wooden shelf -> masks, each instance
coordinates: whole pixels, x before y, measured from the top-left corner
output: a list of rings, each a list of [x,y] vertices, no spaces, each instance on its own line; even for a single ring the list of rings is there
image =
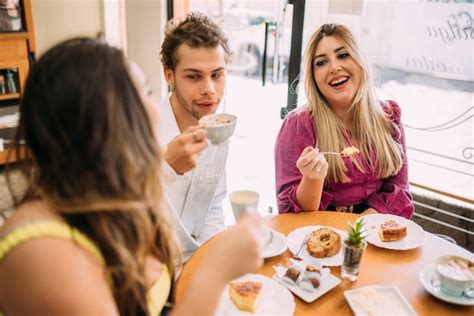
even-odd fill
[[[27,32],[0,32],[0,40],[20,39],[28,39],[29,37],[29,33]]]
[[[7,160],[9,154],[10,156],[10,152],[12,152],[11,155],[13,155],[13,150],[14,149],[6,147],[5,150],[0,151],[0,165],[3,165],[7,163]],[[21,150],[20,151],[20,156],[23,156],[19,158],[21,158],[23,159],[25,147],[22,146]],[[17,161],[13,156],[11,156],[10,161],[8,161],[8,163],[11,163]]]
[[[1,151],[0,152],[0,165],[5,164],[7,162],[7,158],[10,150],[9,148],[5,148],[5,150]]]
[[[20,94],[19,93],[15,93],[13,94],[0,94],[0,101],[3,100],[7,100],[18,99],[20,98]]]
[[[15,69],[16,73],[15,82],[17,86],[17,93],[0,94],[0,116],[17,113],[19,108],[18,104],[22,96],[25,83],[31,64],[29,63],[34,62],[36,49],[35,36],[32,13],[31,0],[18,0],[21,5],[22,31],[0,32],[0,69]],[[8,155],[12,152],[12,146],[6,145],[4,150],[0,152],[0,165],[6,164]],[[15,128],[2,128],[0,131],[0,137],[7,139],[11,139],[15,132]],[[2,70],[2,75],[6,72]],[[24,155],[19,156],[24,157]]]

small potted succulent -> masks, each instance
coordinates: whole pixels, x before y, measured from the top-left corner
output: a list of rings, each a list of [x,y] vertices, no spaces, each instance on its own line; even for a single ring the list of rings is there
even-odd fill
[[[364,220],[360,220],[353,223],[349,223],[348,233],[348,237],[344,240],[343,245],[343,251],[344,259],[343,264],[341,268],[341,277],[353,281],[357,280],[362,256],[367,244],[365,240],[366,236],[366,232],[364,228]]]

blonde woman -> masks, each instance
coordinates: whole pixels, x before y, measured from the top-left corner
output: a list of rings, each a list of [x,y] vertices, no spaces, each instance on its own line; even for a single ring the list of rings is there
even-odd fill
[[[370,69],[354,36],[348,28],[342,25],[324,24],[312,35],[305,53],[305,87],[308,103],[304,106],[289,114],[283,123],[276,142],[275,152],[276,172],[276,188],[279,213],[298,212],[305,210],[330,210],[360,213],[389,213],[409,218],[413,215],[414,208],[408,184],[408,170],[404,130],[402,125],[400,107],[393,101],[382,102],[376,98],[373,81]],[[360,152],[347,156],[332,153],[340,153],[347,147],[356,147]]]
[[[224,286],[233,278],[254,270],[260,265],[258,239],[261,225],[258,218],[249,216],[211,241],[213,245],[202,261],[179,304],[173,305],[172,295],[173,275],[180,251],[167,211],[162,207],[161,169],[163,157],[155,136],[156,109],[145,88],[137,85],[138,79],[130,77],[131,67],[120,51],[94,39],[81,38],[62,42],[43,55],[30,72],[22,102],[18,139],[25,139],[28,157],[20,165],[29,182],[29,189],[18,201],[16,208],[0,229],[0,315],[164,315],[171,311],[174,315],[213,315]]]

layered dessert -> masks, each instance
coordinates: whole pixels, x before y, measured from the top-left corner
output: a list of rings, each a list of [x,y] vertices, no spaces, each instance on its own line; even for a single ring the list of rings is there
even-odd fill
[[[379,234],[382,241],[387,242],[394,241],[398,241],[404,239],[407,235],[407,230],[406,226],[403,226],[393,220],[390,220],[380,225],[380,229]]]
[[[247,311],[255,314],[258,302],[260,291],[261,293],[262,283],[259,282],[247,281],[245,282],[234,282],[230,283],[229,288],[229,294],[231,299],[236,306],[240,310]]]

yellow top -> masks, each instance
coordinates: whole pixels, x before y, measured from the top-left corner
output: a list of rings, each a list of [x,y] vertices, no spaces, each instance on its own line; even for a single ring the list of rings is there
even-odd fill
[[[80,231],[64,223],[44,220],[45,221],[38,221],[30,222],[20,226],[12,231],[4,237],[0,239],[0,263],[5,258],[7,254],[17,246],[31,239],[42,237],[53,237],[70,239],[90,252],[93,256],[97,258],[102,266],[105,266],[105,261],[100,251],[93,241]],[[150,315],[159,315],[167,300],[171,287],[171,278],[166,265],[163,265],[161,277],[156,281],[148,291],[147,296],[148,308]],[[107,281],[112,288],[112,283],[109,277]],[[0,310],[0,316],[2,315]]]

